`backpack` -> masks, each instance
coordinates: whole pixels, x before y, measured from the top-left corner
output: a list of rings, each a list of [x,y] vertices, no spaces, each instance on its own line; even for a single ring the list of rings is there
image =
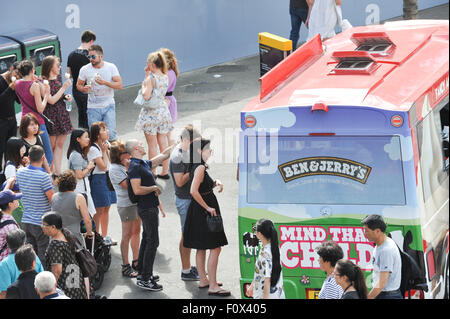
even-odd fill
[[[126,181],[127,186],[128,196],[131,202],[135,204],[137,203],[139,199],[139,195],[136,195],[133,190],[132,187],[129,177],[130,176],[127,176]]]
[[[414,258],[408,254],[404,252],[397,246],[401,257],[402,266],[401,267],[401,279],[400,290],[403,297],[406,291],[413,289],[419,289],[418,285],[421,284],[426,283],[426,279],[423,277],[422,272],[420,268]]]

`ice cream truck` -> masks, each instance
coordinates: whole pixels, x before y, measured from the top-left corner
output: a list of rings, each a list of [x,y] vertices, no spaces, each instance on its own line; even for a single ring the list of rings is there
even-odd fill
[[[272,219],[277,230],[286,298],[315,299],[327,275],[320,269],[315,248],[323,241],[333,240],[343,248],[345,258],[351,260],[364,270],[367,284],[371,288],[373,244],[366,239],[361,221],[369,214],[382,215],[387,224],[387,233],[403,251],[415,259],[423,274],[423,286],[407,293],[410,298],[448,298],[449,282],[449,191],[448,171],[449,81],[449,22],[442,20],[414,20],[351,28],[322,43],[319,37],[312,38],[260,79],[261,91],[241,112],[241,125],[238,175],[239,183],[238,223],[241,295],[247,299],[247,288],[253,280],[256,259],[262,246],[256,237],[254,226],[260,218]]]

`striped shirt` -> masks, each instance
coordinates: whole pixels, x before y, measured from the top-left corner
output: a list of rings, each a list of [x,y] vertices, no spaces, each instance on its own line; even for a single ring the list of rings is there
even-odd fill
[[[330,276],[326,278],[322,287],[319,294],[319,299],[341,299],[342,293],[343,295],[343,290],[341,286],[337,284],[334,277]]]
[[[20,190],[23,195],[22,200],[24,208],[22,223],[26,223],[40,226],[42,222],[41,220],[42,216],[47,212],[51,211],[51,205],[45,193],[54,188],[53,187],[50,176],[45,171],[43,168],[33,166],[29,165],[28,167],[19,169],[16,175],[16,179],[20,186]]]

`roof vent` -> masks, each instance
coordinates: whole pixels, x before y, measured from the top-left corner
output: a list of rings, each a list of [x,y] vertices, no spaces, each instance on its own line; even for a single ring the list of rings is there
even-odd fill
[[[392,54],[395,48],[394,44],[385,32],[363,32],[359,33],[354,33],[351,38],[352,42],[357,46],[356,51],[362,51],[367,52],[374,56],[384,57]]]
[[[338,62],[338,63],[335,67],[329,74],[335,75],[354,74],[365,74],[367,75],[373,73],[379,66],[369,53],[362,51],[337,51],[332,54],[332,58]]]

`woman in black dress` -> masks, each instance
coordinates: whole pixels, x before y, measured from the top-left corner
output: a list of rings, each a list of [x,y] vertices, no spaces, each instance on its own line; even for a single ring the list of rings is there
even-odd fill
[[[184,240],[183,245],[187,248],[193,248],[197,250],[196,257],[196,263],[200,278],[199,288],[208,288],[208,295],[225,296],[229,296],[230,292],[221,288],[218,283],[216,277],[219,256],[221,251],[221,247],[228,244],[226,236],[224,232],[209,232],[207,226],[206,218],[208,214],[214,216],[221,215],[219,205],[216,197],[212,189],[218,185],[220,193],[224,190],[221,181],[211,179],[207,171],[208,167],[206,163],[210,157],[212,153],[209,140],[203,139],[191,144],[191,148],[190,153],[192,166],[190,173],[192,182],[190,191],[193,199],[189,207],[186,219],[184,231]],[[207,266],[209,280],[206,274],[205,268],[206,256],[206,250],[210,250]],[[194,157],[200,159],[194,162]]]
[[[341,299],[367,299],[367,288],[364,276],[361,268],[351,261],[344,259],[340,259],[336,264],[333,274],[335,278],[337,284],[341,286],[343,290],[343,294]]]

